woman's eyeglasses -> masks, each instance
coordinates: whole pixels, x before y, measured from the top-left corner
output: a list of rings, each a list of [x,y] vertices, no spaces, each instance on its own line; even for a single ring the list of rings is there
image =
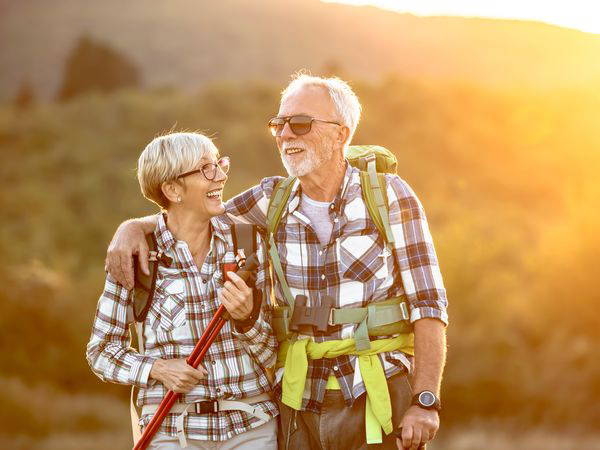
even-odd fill
[[[213,181],[217,174],[217,167],[221,169],[224,174],[228,173],[230,166],[230,157],[224,156],[219,159],[216,163],[209,163],[202,165],[200,169],[193,170],[182,174],[177,177],[178,179],[194,174],[198,173],[202,173],[208,181]]]
[[[292,115],[294,116],[280,117],[276,117],[269,120],[268,126],[273,136],[281,136],[286,123],[288,123],[292,132],[296,135],[305,135],[311,131],[312,123],[314,121],[338,125],[341,126],[341,124],[337,122],[318,119],[304,115]]]

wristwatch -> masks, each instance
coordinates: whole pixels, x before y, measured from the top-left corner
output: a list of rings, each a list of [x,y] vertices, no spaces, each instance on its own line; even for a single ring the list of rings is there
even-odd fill
[[[433,392],[425,390],[415,395],[412,400],[412,404],[420,407],[424,409],[441,411],[441,405],[440,401]]]

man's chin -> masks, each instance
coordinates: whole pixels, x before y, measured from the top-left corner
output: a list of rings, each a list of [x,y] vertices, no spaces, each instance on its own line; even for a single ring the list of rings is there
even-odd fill
[[[281,159],[286,170],[290,176],[300,177],[306,175],[315,169],[310,163],[291,164],[285,157]]]

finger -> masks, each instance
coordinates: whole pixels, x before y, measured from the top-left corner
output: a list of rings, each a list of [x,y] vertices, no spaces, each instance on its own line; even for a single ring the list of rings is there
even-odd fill
[[[149,247],[145,241],[139,245],[138,252],[138,256],[139,266],[143,273],[150,276],[149,263]]]
[[[227,272],[227,274],[231,282],[233,282],[238,289],[243,292],[249,289],[248,287],[242,278],[238,276],[235,272]]]
[[[402,442],[403,448],[410,448],[412,442],[413,434],[413,430],[412,426],[403,426],[402,429]]]
[[[421,444],[422,430],[418,427],[414,427],[413,430],[413,435],[412,439],[411,450],[418,450],[418,449]]]
[[[116,279],[121,283],[128,289],[132,289],[134,283],[133,268],[132,270],[133,263],[131,257],[127,255],[121,255],[119,259],[120,276]]]
[[[121,265],[121,259],[117,257],[117,259],[112,262],[109,266],[109,272],[115,279],[119,283],[125,287],[125,288],[130,289],[130,287],[127,283],[126,277]]]

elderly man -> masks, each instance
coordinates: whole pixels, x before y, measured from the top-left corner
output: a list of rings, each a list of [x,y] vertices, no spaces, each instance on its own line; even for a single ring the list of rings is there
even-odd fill
[[[282,161],[289,174],[297,178],[285,203],[279,224],[273,235],[273,244],[280,261],[281,275],[275,286],[276,298],[282,303],[291,297],[303,297],[304,305],[317,308],[327,304],[334,309],[367,308],[388,299],[401,297],[407,299],[412,331],[409,335],[373,337],[370,351],[359,351],[352,338],[359,327],[354,323],[328,327],[327,332],[312,332],[302,329],[283,340],[275,390],[281,394],[279,448],[349,449],[366,447],[367,443],[380,442],[379,448],[417,448],[433,439],[439,426],[439,392],[445,359],[446,295],[423,208],[411,188],[396,175],[385,175],[390,227],[394,237],[391,251],[384,243],[363,199],[359,170],[348,163],[344,156],[360,119],[361,106],[351,87],[340,79],[299,75],[283,91],[278,115],[268,123],[276,140]],[[156,218],[148,217],[122,223],[109,249],[108,267],[112,274],[125,285],[133,284],[132,254],[138,253],[144,271],[146,250],[144,235],[154,229]],[[232,220],[254,223],[266,230],[269,204],[281,177],[271,177],[226,203],[226,212]],[[382,440],[373,437],[373,416],[386,433]],[[306,361],[300,370],[295,366],[298,361]]]

